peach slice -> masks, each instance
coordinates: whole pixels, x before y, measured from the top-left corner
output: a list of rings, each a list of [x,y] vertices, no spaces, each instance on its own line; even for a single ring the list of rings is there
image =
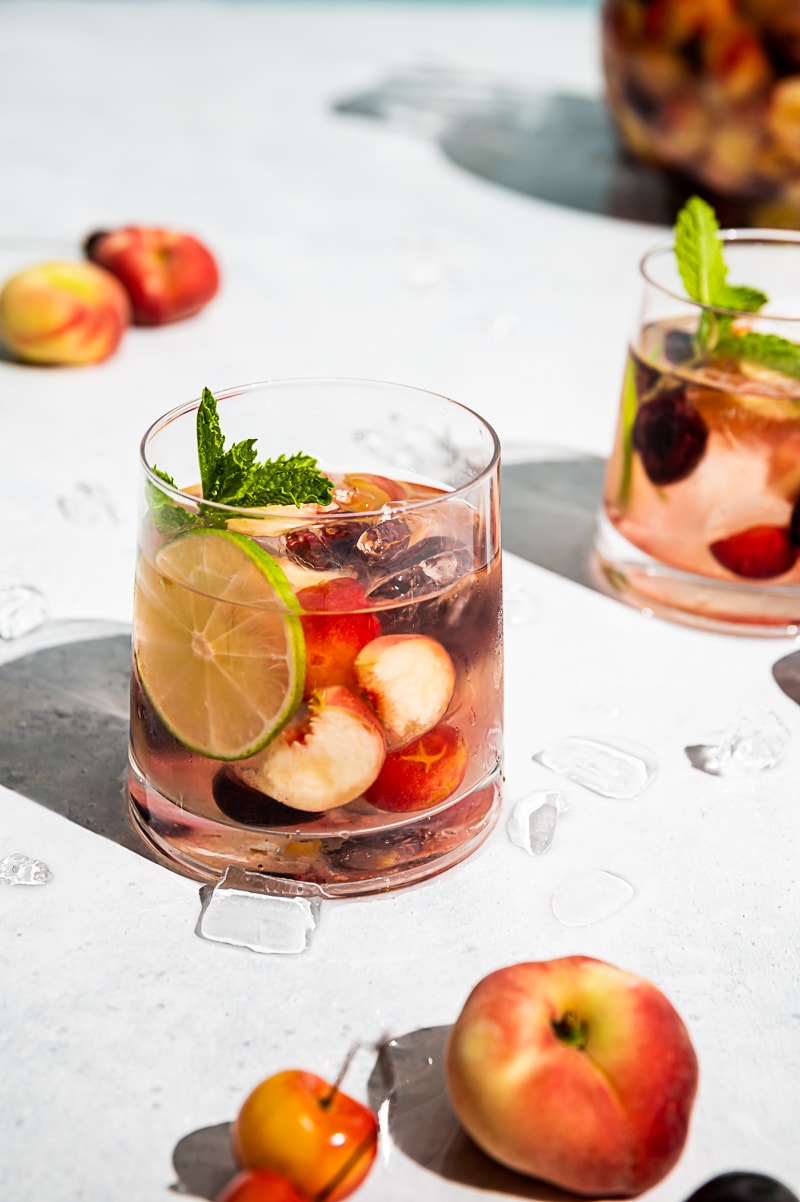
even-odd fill
[[[295,809],[311,812],[322,812],[347,804],[362,794],[376,779],[385,758],[385,740],[382,727],[368,706],[346,687],[335,685],[317,690],[309,699],[306,713],[298,716],[261,752],[247,761],[236,765],[236,773],[244,783]]]
[[[367,644],[356,657],[354,666],[359,687],[379,717],[385,731],[388,751],[396,751],[433,728],[445,714],[455,688],[455,669],[449,654],[439,642],[429,636],[416,634],[384,635]]]

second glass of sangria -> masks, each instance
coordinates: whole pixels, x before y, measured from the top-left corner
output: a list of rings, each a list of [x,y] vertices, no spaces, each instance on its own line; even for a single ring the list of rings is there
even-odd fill
[[[614,446],[609,460],[595,553],[604,584],[624,599],[657,614],[708,629],[759,635],[795,635],[800,627],[800,234],[785,231],[719,230],[713,210],[696,196],[680,212],[673,237],[646,255],[641,266],[644,283],[642,310],[629,348]]]

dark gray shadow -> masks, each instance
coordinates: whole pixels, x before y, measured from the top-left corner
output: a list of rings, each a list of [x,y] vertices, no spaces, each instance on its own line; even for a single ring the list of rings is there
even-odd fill
[[[690,190],[685,183],[668,173],[636,162],[622,154],[601,98],[535,91],[528,85],[471,72],[422,67],[388,79],[370,89],[339,101],[333,107],[336,112],[386,120],[435,140],[453,162],[484,179],[551,203],[604,216],[669,226]]]
[[[576,582],[597,590],[598,584],[591,574],[589,563],[597,515],[601,502],[606,461],[602,457],[553,451],[554,458],[532,456],[523,462],[504,463],[501,471],[502,539],[504,548],[529,561]]]
[[[231,1148],[231,1124],[226,1122],[194,1131],[180,1140],[173,1151],[173,1165],[179,1181],[170,1187],[172,1192],[183,1195],[187,1194],[212,1201],[237,1171]]]
[[[800,705],[800,652],[796,651],[784,656],[773,665],[772,671],[775,681],[785,694],[796,703]]]
[[[0,645],[0,783],[75,823],[150,859],[154,859],[128,823],[125,785],[127,764],[130,631],[121,625],[104,622],[49,623],[24,638]]]
[[[445,1046],[450,1027],[443,1026],[413,1031],[388,1041],[382,1046],[368,1083],[369,1104],[378,1112],[383,1107],[391,1140],[403,1153],[429,1171],[456,1183],[520,1198],[540,1200],[544,1202],[574,1202],[574,1196],[540,1181],[517,1174],[492,1160],[477,1147],[461,1128],[450,1105],[443,1072]]]

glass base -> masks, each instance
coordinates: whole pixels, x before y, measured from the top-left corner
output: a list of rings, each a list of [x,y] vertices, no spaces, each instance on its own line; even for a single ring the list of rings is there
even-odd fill
[[[762,637],[797,637],[800,632],[800,589],[796,586],[774,585],[764,581],[742,582],[714,579],[679,570],[656,560],[644,553],[619,534],[605,515],[600,514],[591,563],[592,574],[601,590],[645,612],[697,628],[722,633]]]
[[[175,804],[148,783],[131,756],[128,777],[129,809],[134,828],[166,864],[197,880],[216,882],[231,864],[246,870],[317,884],[327,896],[340,897],[382,892],[419,882],[456,865],[479,848],[494,827],[502,803],[500,762],[470,792],[427,812],[381,815],[387,822],[378,829],[349,831],[340,825],[331,833],[230,823],[195,814]]]

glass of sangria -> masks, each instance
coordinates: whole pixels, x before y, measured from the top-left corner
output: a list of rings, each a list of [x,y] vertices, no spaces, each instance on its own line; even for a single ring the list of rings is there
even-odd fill
[[[479,846],[494,826],[500,803],[503,690],[498,438],[486,422],[465,407],[430,392],[380,382],[322,379],[269,382],[209,393],[164,415],[145,434],[141,448],[142,487],[133,621],[129,801],[133,824],[163,859],[197,879],[216,880],[229,866],[314,883],[332,896],[372,892],[416,882],[458,862]]]
[[[629,348],[614,446],[607,468],[603,506],[595,544],[596,562],[605,585],[628,601],[654,613],[707,629],[754,635],[796,635],[800,626],[800,234],[787,231],[719,231],[712,209],[694,197],[679,216],[675,236],[645,255],[641,267],[645,287],[642,308]]]

